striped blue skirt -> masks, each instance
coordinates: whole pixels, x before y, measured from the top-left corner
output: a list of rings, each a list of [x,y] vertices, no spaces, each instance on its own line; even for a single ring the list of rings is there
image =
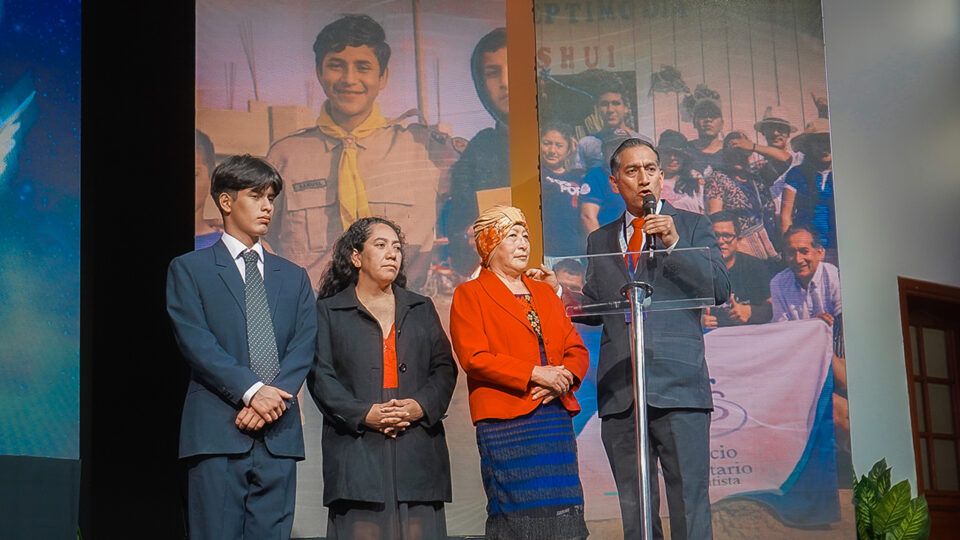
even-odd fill
[[[524,416],[508,420],[487,420],[478,422],[476,427],[481,466],[481,473],[488,502],[487,508],[486,539],[508,539],[545,540],[586,538],[588,534],[584,519],[584,500],[579,475],[575,434],[569,413],[556,400]]]

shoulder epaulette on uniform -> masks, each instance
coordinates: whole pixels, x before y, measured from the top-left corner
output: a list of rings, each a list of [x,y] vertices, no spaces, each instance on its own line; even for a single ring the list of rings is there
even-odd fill
[[[415,109],[410,109],[403,114],[389,121],[393,125],[397,126],[401,129],[407,131],[415,131],[426,130],[429,136],[432,141],[441,145],[450,144],[456,151],[461,153],[466,144],[466,140],[461,137],[454,137],[438,129],[436,125],[428,125],[418,122],[412,122],[402,125],[402,121],[412,117],[418,116],[419,112]]]
[[[304,134],[311,131],[316,131],[320,129],[315,125],[294,131],[285,135],[276,141],[275,142],[281,141],[287,138],[293,137]]]
[[[312,126],[303,128],[287,134],[274,141],[269,144],[271,149],[276,145],[288,139],[302,135],[306,134],[312,131],[319,131],[319,128],[316,126]]]

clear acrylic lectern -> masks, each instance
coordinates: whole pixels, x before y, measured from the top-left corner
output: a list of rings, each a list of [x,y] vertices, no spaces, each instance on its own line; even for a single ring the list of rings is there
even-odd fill
[[[556,258],[551,261],[552,268],[559,270],[562,278],[574,273],[573,269],[582,268],[586,275],[582,290],[578,290],[577,283],[561,283],[564,287],[563,298],[567,313],[573,321],[594,324],[614,320],[608,317],[624,317],[629,327],[632,364],[632,379],[635,403],[646,403],[646,368],[644,356],[644,324],[631,324],[632,321],[644,321],[662,311],[700,309],[715,305],[713,264],[723,264],[717,252],[705,247],[625,253],[619,252],[585,256]],[[650,442],[647,427],[647,407],[636,407],[637,415],[638,466],[643,514],[644,540],[652,539],[651,476],[657,472],[651,468],[649,457]],[[569,263],[559,264],[563,260],[576,261],[576,265]]]

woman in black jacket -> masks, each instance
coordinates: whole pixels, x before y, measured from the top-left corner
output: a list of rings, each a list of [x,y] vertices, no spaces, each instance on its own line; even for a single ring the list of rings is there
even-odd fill
[[[455,386],[457,374],[450,345],[431,299],[405,290],[401,231],[396,224],[381,218],[362,218],[351,225],[335,244],[333,258],[321,279],[317,311],[319,327],[315,362],[308,379],[308,387],[324,418],[322,437],[324,492],[323,501],[329,510],[327,538],[373,539],[414,538],[446,538],[444,503],[452,500],[449,459],[442,422]]]

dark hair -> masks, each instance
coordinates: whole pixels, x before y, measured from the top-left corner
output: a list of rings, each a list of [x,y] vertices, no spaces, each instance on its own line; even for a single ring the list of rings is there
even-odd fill
[[[485,53],[490,53],[495,52],[507,46],[507,36],[505,27],[500,27],[491,31],[482,37],[475,47],[473,55],[477,57]]]
[[[734,212],[726,210],[722,210],[708,216],[712,224],[715,224],[723,222],[732,222],[736,235],[739,237],[741,231],[738,217],[736,216]]]
[[[795,234],[798,234],[804,232],[808,233],[812,239],[812,244],[815,249],[820,249],[823,247],[821,242],[817,233],[812,230],[809,226],[801,224],[797,225],[795,224],[788,228],[787,230],[783,235],[784,242],[786,242],[788,238]]]
[[[213,171],[216,165],[215,152],[214,146],[210,138],[204,133],[199,130],[195,130],[195,152],[199,153],[203,162],[209,171]]]
[[[391,221],[380,217],[366,217],[359,219],[350,225],[346,231],[338,238],[333,248],[332,257],[321,277],[318,289],[318,298],[325,298],[334,296],[348,287],[357,283],[359,278],[359,269],[353,265],[352,260],[353,251],[362,252],[366,241],[370,238],[372,228],[376,224],[383,224],[392,228],[400,240],[401,244],[401,251],[405,246],[405,241],[400,227]],[[398,287],[405,287],[407,280],[405,273],[405,260],[401,257],[401,264],[394,282]]]
[[[548,131],[557,131],[567,139],[571,141],[574,139],[574,131],[571,125],[561,122],[552,121],[544,124],[540,131],[540,132],[542,138]]]
[[[676,192],[690,196],[695,196],[698,188],[700,187],[700,182],[691,173],[691,168],[689,165],[685,165],[683,170],[676,182],[674,189]]]
[[[655,154],[658,166],[660,162],[660,157],[658,152],[652,143],[642,139],[634,137],[632,137],[622,142],[613,153],[611,156],[609,165],[611,173],[613,173],[617,171],[619,167],[619,157],[622,152],[629,148],[642,146],[650,149]]]
[[[753,151],[733,148],[728,145],[733,141],[741,139],[750,140],[748,136],[743,131],[731,131],[724,136],[722,149],[724,162],[721,168],[726,171],[735,171],[735,165],[746,165]]]
[[[555,273],[564,272],[581,276],[585,274],[585,270],[582,263],[574,258],[563,258],[556,262],[552,268]]]
[[[677,193],[694,196],[700,187],[700,181],[693,175],[689,141],[683,134],[675,130],[667,129],[661,132],[657,148],[660,155],[666,156],[672,153],[678,156],[681,166],[674,188]]]
[[[541,140],[549,131],[556,131],[564,138],[568,146],[568,153],[564,161],[564,166],[568,167],[574,152],[576,141],[573,128],[568,124],[560,122],[548,122],[541,128],[540,133]]]
[[[331,52],[341,52],[348,46],[354,47],[369,46],[373,51],[379,63],[381,76],[385,73],[391,54],[391,48],[385,41],[385,33],[383,27],[368,15],[351,14],[342,17],[324,27],[317,36],[313,46],[316,66],[321,72],[324,57]]]
[[[263,159],[244,154],[231,156],[216,166],[212,174],[211,187],[211,195],[222,213],[219,198],[222,193],[227,193],[232,199],[236,199],[238,191],[251,189],[256,193],[262,193],[272,186],[275,195],[279,195],[283,187],[283,180],[275,168]]]
[[[692,160],[686,155],[680,153],[680,158],[682,165],[674,186],[674,191],[678,193],[690,196],[695,196],[700,187],[700,180],[693,175]],[[668,149],[667,152],[678,152],[674,149]]]
[[[692,118],[695,120],[702,118],[722,118],[722,111],[717,101],[710,99],[703,99],[696,103],[696,104],[693,108]]]
[[[807,135],[797,146],[796,149],[804,154],[804,158],[799,167],[815,175],[818,170],[818,164],[814,162],[812,146],[819,142],[824,143],[829,147],[831,142],[828,134],[820,133]]]
[[[615,93],[620,95],[622,100],[628,105],[627,100],[627,91],[625,85],[618,75],[614,73],[610,73],[608,77],[603,78],[600,83],[595,89],[594,102],[598,102],[601,96],[608,93]]]

